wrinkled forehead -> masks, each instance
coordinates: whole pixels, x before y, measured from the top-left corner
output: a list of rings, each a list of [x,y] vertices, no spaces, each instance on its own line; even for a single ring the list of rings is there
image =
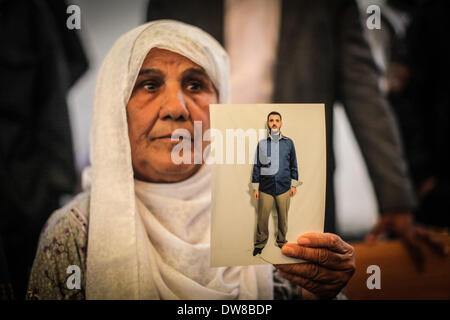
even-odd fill
[[[205,70],[203,68],[188,58],[184,56],[166,49],[162,49],[155,47],[150,50],[144,59],[144,60],[140,69],[140,72],[147,68],[151,68],[163,65],[166,66],[182,66],[194,68],[201,70]]]
[[[129,63],[128,84],[134,84],[137,78],[143,64],[152,58],[152,54],[153,49],[162,49],[178,55],[198,66],[203,69],[221,97],[223,102],[229,98],[228,71],[228,58],[225,52],[218,42],[205,32],[198,28],[181,23],[167,20],[154,23],[150,23],[147,27],[143,29],[134,42]]]

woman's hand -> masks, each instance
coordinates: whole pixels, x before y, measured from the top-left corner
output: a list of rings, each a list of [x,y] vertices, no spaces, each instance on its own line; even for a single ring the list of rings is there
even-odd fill
[[[297,243],[287,243],[282,248],[282,253],[287,256],[300,259],[306,260],[306,263],[285,264],[275,265],[281,276],[299,285],[303,288],[314,294],[319,298],[324,299],[334,298],[346,285],[355,272],[355,265],[354,248],[350,245],[342,240],[339,236],[329,233],[310,233],[299,236]]]

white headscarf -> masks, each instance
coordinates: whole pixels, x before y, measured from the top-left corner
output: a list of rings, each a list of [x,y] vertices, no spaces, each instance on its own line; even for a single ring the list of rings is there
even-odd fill
[[[151,212],[153,197],[163,197],[166,203],[181,200],[168,198],[166,194],[153,195],[156,184],[141,185],[140,196],[136,197],[126,116],[126,107],[143,61],[150,50],[155,47],[172,51],[184,56],[204,68],[218,91],[220,103],[230,103],[228,56],[218,42],[200,29],[183,23],[167,20],[161,20],[145,24],[130,31],[118,39],[103,62],[97,82],[94,104],[93,125],[91,139],[91,161],[92,167],[91,192],[86,279],[86,299],[128,299],[193,298],[197,299],[210,298],[258,298],[268,299],[272,298],[271,266],[227,268],[214,268],[217,272],[209,275],[210,280],[205,284],[196,272],[204,272],[204,264],[210,261],[200,261],[198,269],[182,273],[184,265],[170,265],[173,258],[167,256],[171,242],[167,235],[177,235],[169,228],[164,228],[164,222]],[[183,183],[192,183],[202,189],[201,196],[210,198],[210,188],[206,187],[210,180],[210,171],[204,167]],[[185,242],[194,255],[199,247],[203,254],[197,253],[205,259],[209,256],[209,237],[199,245],[189,243],[189,239],[178,239]],[[209,220],[210,210],[202,199],[195,199],[202,207],[203,213]],[[159,184],[164,189],[172,184]],[[238,282],[227,283],[227,279],[234,281]],[[206,247],[208,255],[204,254]]]

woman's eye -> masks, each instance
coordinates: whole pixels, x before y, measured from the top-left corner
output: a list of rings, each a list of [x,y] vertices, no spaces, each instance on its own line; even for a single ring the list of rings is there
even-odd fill
[[[148,90],[149,91],[153,92],[154,91],[158,88],[158,84],[154,82],[147,82],[143,84],[144,88]]]
[[[200,82],[196,81],[192,81],[187,84],[187,89],[191,91],[197,92],[201,90],[202,88],[202,84]]]

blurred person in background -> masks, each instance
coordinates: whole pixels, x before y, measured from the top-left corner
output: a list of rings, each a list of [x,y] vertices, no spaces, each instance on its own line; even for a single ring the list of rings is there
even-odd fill
[[[450,228],[450,217],[449,213],[450,201],[449,148],[448,137],[450,133],[450,81],[448,75],[450,68],[450,52],[448,44],[443,39],[444,35],[450,30],[450,23],[446,14],[450,9],[449,3],[445,1],[425,1],[423,5],[418,8],[414,15],[408,38],[408,47],[409,63],[411,67],[411,85],[413,94],[411,98],[413,108],[419,111],[418,119],[422,120],[420,132],[423,132],[424,149],[427,159],[422,163],[412,163],[412,172],[416,182],[420,200],[420,204],[417,216],[419,221],[434,226]]]
[[[447,137],[449,129],[449,92],[450,82],[447,77],[449,51],[447,46],[443,43],[440,32],[450,29],[443,12],[450,7],[445,1],[413,0],[406,1],[390,0],[381,3],[382,28],[374,33],[367,33],[376,52],[380,53],[379,64],[385,75],[382,86],[396,114],[405,148],[405,153],[409,163],[411,175],[418,201],[418,205],[415,211],[415,217],[418,222],[433,227],[448,228],[450,224],[450,217],[447,213],[448,201],[450,194],[447,163],[449,162]]]
[[[63,1],[55,0],[40,1],[36,0],[0,0],[0,40],[2,44],[0,52],[0,140],[0,236],[2,240],[4,255],[0,255],[0,263],[8,273],[14,292],[15,298],[23,299],[41,228],[50,213],[59,206],[61,195],[73,193],[77,181],[72,146],[71,132],[66,100],[66,93],[87,68],[87,62],[75,31],[66,28],[66,5]]]

